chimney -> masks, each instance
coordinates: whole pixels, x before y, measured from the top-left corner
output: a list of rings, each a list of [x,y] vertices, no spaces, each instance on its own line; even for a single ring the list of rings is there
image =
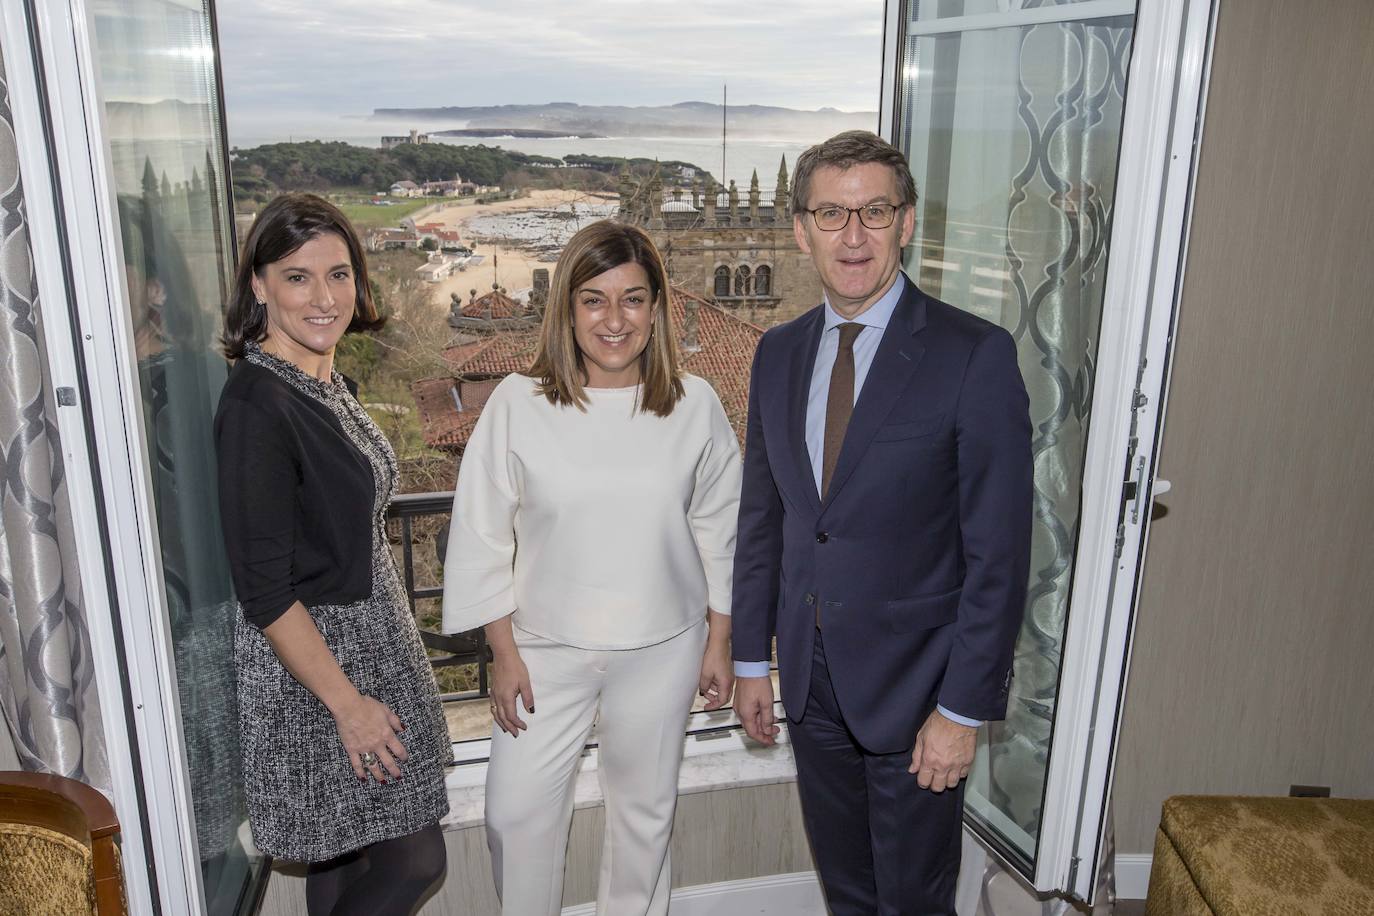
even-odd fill
[[[648,227],[652,230],[659,230],[666,228],[662,210],[664,205],[662,181],[656,174],[650,181],[649,214]]]
[[[684,353],[689,354],[697,352],[701,349],[699,341],[699,303],[694,297],[685,297],[684,310],[685,314],[682,347]]]
[[[550,285],[550,276],[548,268],[535,268],[532,273],[532,291],[529,298],[528,306],[530,311],[542,317],[547,302]]]
[[[618,218],[622,221],[630,221],[632,217],[632,200],[636,192],[629,172],[627,163],[622,168],[618,178]]]

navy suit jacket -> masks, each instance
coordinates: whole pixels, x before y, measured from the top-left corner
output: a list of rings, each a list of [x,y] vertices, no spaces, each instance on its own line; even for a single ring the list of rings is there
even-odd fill
[[[1024,610],[1030,552],[1032,475],[1028,402],[1011,336],[1000,327],[928,296],[909,282],[882,337],[851,417],[827,499],[821,501],[805,441],[807,395],[824,321],[821,306],[765,333],[753,361],[734,580],[732,649],[737,660],[767,659],[776,635],[782,699],[789,718],[799,720],[807,707],[818,603],[827,662],[841,712],[859,743],[874,754],[910,750],[919,728],[937,703],[958,714],[989,721],[1005,716],[1013,648]]]

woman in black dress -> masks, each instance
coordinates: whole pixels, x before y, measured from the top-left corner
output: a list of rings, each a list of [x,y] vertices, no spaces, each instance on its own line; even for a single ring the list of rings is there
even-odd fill
[[[254,842],[264,854],[311,863],[306,892],[311,916],[406,914],[445,871],[446,855],[438,821],[448,811],[443,769],[451,761],[451,747],[435,684],[384,533],[385,510],[397,483],[396,459],[387,441],[355,398],[354,386],[332,369],[335,346],[345,332],[382,324],[369,292],[364,255],[356,234],[338,208],[311,194],[284,194],[265,206],[247,236],[225,325],[224,350],[237,361],[222,392],[215,427],[222,523],[240,609],[234,638],[244,775]]]

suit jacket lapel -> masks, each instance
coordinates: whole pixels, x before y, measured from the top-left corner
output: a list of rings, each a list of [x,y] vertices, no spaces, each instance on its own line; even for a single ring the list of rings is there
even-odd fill
[[[877,349],[850,419],[837,463],[830,484],[826,505],[831,502],[853,472],[880,426],[905,390],[926,350],[918,338],[926,323],[925,296],[908,279],[906,289],[891,318]]]
[[[791,368],[788,388],[791,398],[788,426],[792,454],[796,469],[813,510],[819,513],[821,503],[806,439],[806,418],[811,379],[824,326],[824,307],[816,309],[804,337],[802,350],[794,352]]]

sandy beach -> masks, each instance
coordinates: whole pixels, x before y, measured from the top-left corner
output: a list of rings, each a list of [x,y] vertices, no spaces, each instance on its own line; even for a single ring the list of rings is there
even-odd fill
[[[540,261],[537,253],[509,240],[502,241],[469,232],[469,223],[479,217],[497,214],[544,210],[567,204],[606,203],[605,198],[594,197],[582,191],[538,189],[521,198],[482,204],[441,203],[414,213],[416,224],[434,222],[460,232],[465,243],[475,244],[475,253],[484,256],[481,264],[456,273],[434,285],[434,302],[447,308],[452,293],[458,293],[465,302],[475,288],[479,296],[492,289],[495,283],[511,292],[532,286],[532,271],[540,266],[552,270],[553,262]]]

